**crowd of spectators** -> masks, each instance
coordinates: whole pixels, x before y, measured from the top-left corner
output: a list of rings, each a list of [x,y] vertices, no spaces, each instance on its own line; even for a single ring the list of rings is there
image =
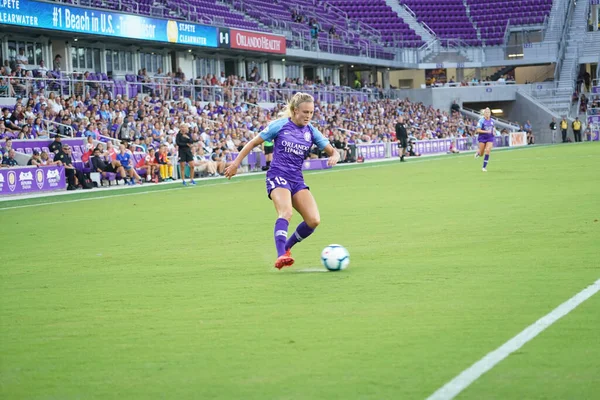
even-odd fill
[[[130,98],[99,88],[94,95],[65,96],[55,92],[33,91],[26,97],[17,96],[14,106],[2,108],[0,119],[0,150],[6,161],[1,166],[12,166],[9,143],[12,138],[25,139],[51,138],[56,133],[66,136],[87,138],[86,157],[93,157],[98,141],[109,142],[101,146],[100,153],[111,171],[119,172],[120,163],[116,163],[118,143],[126,143],[126,151],[153,154],[155,159],[134,166],[150,170],[147,179],[155,181],[173,179],[173,172],[160,167],[159,154],[170,161],[176,158],[177,150],[174,139],[182,124],[187,124],[192,138],[196,141],[192,150],[197,161],[197,172],[210,176],[222,174],[232,156],[274,119],[284,106],[283,102],[275,103],[272,109],[258,106],[256,98],[240,96],[234,89],[243,78],[208,75],[197,80],[220,86],[227,95],[224,101],[203,102],[183,97],[177,100],[165,100],[153,92]],[[343,162],[356,161],[356,144],[395,142],[395,125],[400,114],[405,119],[409,136],[414,140],[468,137],[474,136],[476,121],[466,118],[457,110],[442,111],[405,99],[397,100],[385,99],[363,101],[347,100],[339,104],[315,102],[314,123],[339,151]],[[312,89],[326,83],[307,81],[301,82],[287,79],[276,84],[280,87],[295,85],[300,91],[304,87]],[[310,153],[310,158],[318,158],[322,155],[315,146]],[[55,162],[51,154],[36,154],[51,162]]]

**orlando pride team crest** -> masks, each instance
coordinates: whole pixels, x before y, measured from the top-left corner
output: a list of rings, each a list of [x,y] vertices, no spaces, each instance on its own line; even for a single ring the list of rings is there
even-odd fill
[[[36,169],[36,182],[39,189],[43,189],[42,188],[44,184],[44,174],[42,170],[38,169],[37,171]]]
[[[305,140],[308,142],[312,141],[311,140],[311,136],[310,132],[305,132],[304,135]]]

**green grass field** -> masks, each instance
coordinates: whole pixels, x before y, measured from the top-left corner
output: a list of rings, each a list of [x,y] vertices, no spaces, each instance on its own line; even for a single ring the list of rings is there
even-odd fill
[[[280,272],[271,267],[275,257],[272,232],[276,215],[265,194],[263,176],[210,181],[191,189],[165,185],[152,192],[148,185],[136,190],[147,192],[110,198],[134,191],[97,191],[69,196],[0,203],[2,262],[0,281],[0,399],[424,399],[448,381],[600,277],[600,144],[593,143],[493,152],[487,174],[481,171],[481,161],[466,155],[356,166],[305,175],[321,211],[322,224],[311,238],[295,247],[296,265]],[[600,294],[589,299],[468,387],[458,399],[598,399],[600,388]],[[320,267],[319,251],[331,242],[346,245],[351,255],[350,269],[338,273],[302,272]],[[99,196],[104,198],[59,204],[64,201]]]

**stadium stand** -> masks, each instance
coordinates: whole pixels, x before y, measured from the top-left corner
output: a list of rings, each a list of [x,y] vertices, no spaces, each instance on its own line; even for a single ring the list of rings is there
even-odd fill
[[[18,152],[30,156],[35,151],[46,153],[52,162],[53,154],[49,150],[52,136],[59,134],[69,138],[81,138],[81,144],[71,145],[74,165],[85,174],[91,171],[90,150],[102,142],[104,156],[115,159],[114,146],[123,141],[129,143],[138,173],[144,177],[146,170],[140,163],[150,148],[159,149],[161,145],[166,146],[171,157],[176,157],[174,138],[180,123],[189,123],[194,138],[198,141],[197,153],[202,155],[199,159],[208,162],[215,162],[219,172],[223,171],[227,161],[249,140],[266,126],[282,110],[283,102],[271,103],[268,108],[257,105],[256,91],[251,87],[235,86],[230,90],[234,97],[229,101],[224,101],[221,94],[215,93],[216,97],[210,102],[191,99],[185,96],[172,100],[164,100],[152,93],[129,98],[125,95],[112,93],[101,87],[84,95],[62,95],[56,92],[31,91],[29,99],[18,97],[14,105],[3,109],[3,117],[0,123],[0,138],[4,139],[3,152],[7,153],[6,144],[8,139],[31,140],[31,146],[23,145]],[[344,152],[344,162],[356,161],[356,144],[387,143],[395,140],[394,126],[399,110],[406,116],[410,125],[409,134],[416,140],[423,140],[468,137],[473,136],[474,122],[459,113],[452,114],[403,99],[399,100],[374,100],[357,91],[349,91],[345,100],[340,103],[318,101],[315,114],[315,123],[338,149]],[[325,87],[306,82],[289,91],[290,95],[297,90],[307,90],[319,98]],[[260,155],[254,154],[247,168],[262,167]],[[260,89],[270,93],[287,90],[282,87]],[[315,148],[310,155],[313,159],[322,155]],[[33,120],[34,130],[24,130]],[[108,180],[119,178],[115,173]],[[223,83],[218,87],[227,88],[227,83]]]

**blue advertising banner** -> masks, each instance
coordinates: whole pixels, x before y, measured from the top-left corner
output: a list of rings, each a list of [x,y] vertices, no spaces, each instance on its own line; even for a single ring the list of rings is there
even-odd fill
[[[182,44],[209,47],[217,47],[217,28],[180,21],[153,18],[72,6],[64,3],[48,3],[29,0],[0,0],[0,24],[64,31],[75,33],[98,35]]]

